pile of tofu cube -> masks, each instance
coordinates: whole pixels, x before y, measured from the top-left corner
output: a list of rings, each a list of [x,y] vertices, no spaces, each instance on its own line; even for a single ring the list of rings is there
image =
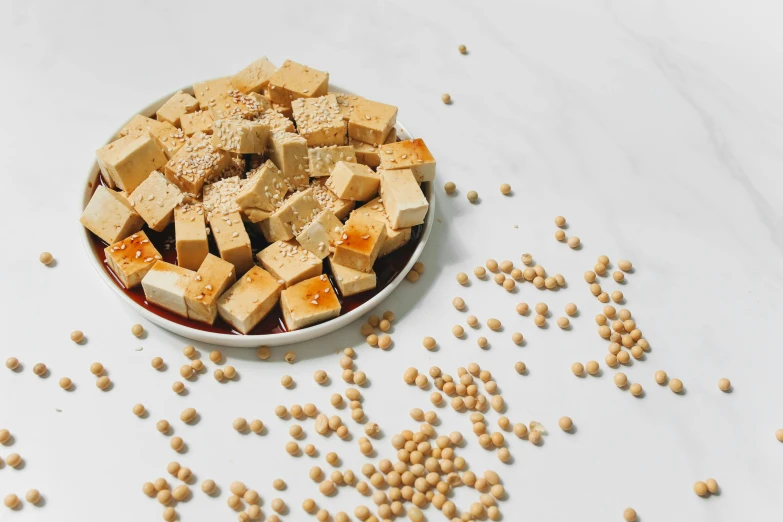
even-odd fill
[[[247,334],[279,303],[287,330],[299,329],[337,317],[341,310],[340,298],[376,288],[375,260],[405,245],[411,239],[411,228],[423,223],[429,206],[420,184],[434,180],[436,162],[422,139],[396,141],[396,107],[357,96],[329,91],[329,74],[288,60],[279,69],[263,56],[233,76],[194,84],[192,95],[180,90],[161,106],[153,118],[137,115],[121,130],[119,138],[96,151],[102,179],[79,221],[108,245],[105,249],[106,263],[127,289],[141,285],[148,302],[195,321],[213,324],[218,314],[238,332]],[[178,264],[166,263],[144,230],[163,231],[173,223]],[[328,259],[332,280],[323,272]]]

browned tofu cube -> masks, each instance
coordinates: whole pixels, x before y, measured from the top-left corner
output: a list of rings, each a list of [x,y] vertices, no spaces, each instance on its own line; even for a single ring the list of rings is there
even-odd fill
[[[363,214],[353,213],[345,224],[341,241],[337,241],[333,261],[338,264],[358,271],[367,272],[371,271],[386,238],[386,230],[384,224]]]
[[[272,310],[279,300],[283,286],[270,274],[259,266],[254,266],[247,272],[230,288],[218,299],[218,314],[228,323],[241,333],[248,334]]]
[[[208,253],[197,273],[189,282],[184,295],[188,317],[193,320],[209,324],[213,324],[217,315],[218,299],[226,289],[235,283],[236,277],[234,266],[230,263]]]
[[[237,278],[248,271],[254,264],[250,239],[245,229],[239,211],[225,215],[214,214],[209,220],[211,230],[222,259],[235,265]]]
[[[289,331],[297,330],[339,316],[341,308],[340,303],[328,278],[323,274],[298,283],[282,291],[281,296],[281,308],[286,326]]]
[[[377,146],[385,143],[386,138],[396,123],[397,107],[365,99],[355,100],[348,122],[348,133],[350,138],[368,143]]]
[[[410,241],[412,235],[412,231],[411,227],[396,229],[392,227],[380,198],[376,198],[352,212],[365,215],[382,223],[386,226],[386,237],[379,253],[379,258],[387,255],[405,245]]]
[[[156,248],[149,240],[144,231],[140,231],[112,245],[105,248],[106,263],[125,288],[129,289],[137,286],[152,267],[156,261],[162,258]]]
[[[176,208],[174,213],[177,260],[178,266],[191,270],[198,270],[209,252],[209,248],[205,217],[203,210],[200,206],[184,205]]]
[[[318,97],[328,94],[328,73],[322,72],[286,59],[286,62],[270,77],[268,93],[272,102],[287,107],[291,107],[291,102],[297,99]]]
[[[334,95],[328,95],[316,98],[302,98],[292,102],[293,115],[299,134],[305,138],[309,147],[320,147],[332,145],[345,145],[347,128]]]

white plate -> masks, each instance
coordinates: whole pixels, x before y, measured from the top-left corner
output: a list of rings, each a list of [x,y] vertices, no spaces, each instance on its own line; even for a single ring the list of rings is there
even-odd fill
[[[249,347],[285,345],[310,340],[335,331],[347,325],[373,309],[385,300],[401,282],[420,256],[431,232],[434,219],[434,200],[432,196],[432,182],[422,184],[422,189],[429,203],[429,210],[426,216],[419,242],[406,265],[392,281],[376,295],[353,310],[332,320],[296,331],[261,335],[248,335],[215,333],[184,326],[169,320],[138,304],[126,294],[106,272],[101,261],[93,251],[91,233],[79,223],[82,242],[90,262],[104,282],[128,305],[149,321],[171,332],[192,340],[223,346]],[[100,173],[97,163],[93,162],[85,183],[81,208],[85,208],[93,192],[93,188],[99,181]],[[139,114],[152,115],[175,93],[171,93],[141,110]],[[403,140],[413,138],[398,120],[396,127],[399,138]],[[106,142],[110,142],[119,137],[119,130]],[[329,86],[333,91],[347,92],[333,86]],[[188,87],[181,90],[193,94],[192,88]]]

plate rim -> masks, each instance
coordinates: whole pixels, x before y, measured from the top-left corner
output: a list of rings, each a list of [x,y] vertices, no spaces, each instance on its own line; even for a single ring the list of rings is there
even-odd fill
[[[157,314],[138,304],[125,293],[110,277],[106,272],[101,261],[94,253],[89,230],[79,223],[81,242],[90,263],[102,279],[126,305],[157,326],[182,337],[214,345],[242,347],[277,346],[292,344],[318,338],[343,328],[379,305],[396,289],[419,258],[429,238],[434,221],[435,201],[433,191],[433,182],[425,182],[422,188],[430,207],[424,221],[424,227],[418,243],[407,264],[393,280],[377,294],[361,305],[350,311],[331,320],[298,330],[273,334],[245,335],[209,332],[178,324]],[[81,214],[92,196],[94,183],[99,183],[100,170],[94,158],[87,174],[82,200],[78,211]],[[134,114],[152,114],[179,90],[193,94],[192,85],[172,92],[149,104]],[[395,125],[401,140],[414,138],[398,120]],[[118,138],[120,130],[131,120],[129,118],[104,144],[108,144]],[[329,92],[351,93],[331,84]]]

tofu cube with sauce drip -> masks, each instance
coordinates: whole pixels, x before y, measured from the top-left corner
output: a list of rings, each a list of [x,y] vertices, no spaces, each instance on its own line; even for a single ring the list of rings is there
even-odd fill
[[[144,231],[140,231],[104,249],[107,264],[113,273],[126,289],[130,289],[139,285],[144,277],[157,260],[163,259],[158,251],[149,239]]]
[[[290,331],[297,330],[339,316],[341,309],[339,300],[328,278],[324,274],[300,282],[283,290],[280,299],[281,308],[286,328]]]
[[[277,305],[283,287],[274,276],[259,266],[255,266],[246,273],[217,300],[218,314],[227,322],[241,333],[247,334]]]
[[[379,146],[381,152],[380,159],[381,164],[379,168],[385,171],[405,169],[410,169],[413,173],[416,181],[420,183],[434,180],[436,163],[434,158],[422,139],[417,138]]]
[[[341,238],[336,243],[333,261],[338,264],[356,270],[370,273],[386,238],[386,228],[384,224],[364,214],[352,213],[350,217],[345,224]]]

